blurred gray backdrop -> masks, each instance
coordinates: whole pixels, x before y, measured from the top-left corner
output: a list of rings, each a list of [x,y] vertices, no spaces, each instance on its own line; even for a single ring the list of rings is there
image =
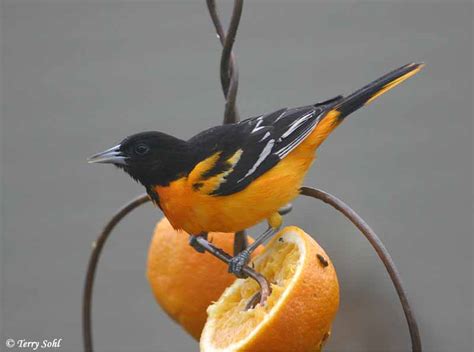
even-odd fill
[[[2,0],[2,84],[4,89],[2,115],[2,333],[1,350],[7,338],[36,340],[63,338],[61,351],[82,351],[80,309],[84,274],[91,244],[104,223],[118,207],[144,190],[115,168],[86,164],[86,157],[115,143],[128,134],[154,128],[185,138],[222,121],[223,101],[218,75],[220,48],[203,1],[86,1]],[[349,93],[390,70],[413,60],[427,61],[426,69],[370,106],[352,115],[324,144],[305,184],[326,189],[345,200],[368,221],[386,244],[400,270],[419,323],[426,351],[472,351],[472,118],[472,3],[448,1],[329,1],[297,2],[246,1],[236,46],[241,81],[238,103],[242,116],[250,116],[282,107],[306,104]],[[383,266],[365,239],[346,219],[323,203],[299,198],[285,223],[300,225],[324,246],[337,267],[341,288],[341,304],[327,351],[408,351],[409,339],[400,304]],[[197,351],[197,344],[156,306],[144,276],[147,249],[153,226],[162,215],[148,204],[128,217],[113,234],[99,265],[93,312],[96,351]],[[231,1],[219,7],[228,19]]]

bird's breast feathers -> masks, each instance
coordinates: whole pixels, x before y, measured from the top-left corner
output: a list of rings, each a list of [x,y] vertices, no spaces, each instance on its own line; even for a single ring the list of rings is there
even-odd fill
[[[226,182],[226,176],[232,172],[232,166],[219,173],[214,174],[204,179],[197,175],[202,175],[202,171],[210,170],[219,156],[212,156],[196,165],[195,169],[188,175],[172,182],[167,186],[156,186],[154,190],[159,196],[161,208],[171,223],[175,228],[182,229],[191,234],[213,231],[233,232],[248,228],[266,218],[296,197],[304,177],[314,158],[314,152],[303,148],[295,151],[292,156],[284,159],[260,177],[256,179],[241,191],[228,195],[217,195],[213,192]],[[236,152],[228,160],[230,165],[237,165],[240,152]]]

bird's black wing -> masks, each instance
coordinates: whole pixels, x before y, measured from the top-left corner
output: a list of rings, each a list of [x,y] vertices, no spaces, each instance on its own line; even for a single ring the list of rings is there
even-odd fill
[[[272,168],[300,144],[314,129],[317,124],[327,112],[329,107],[341,98],[337,97],[328,101],[319,104],[290,109],[286,108],[270,113],[244,120],[236,124],[216,127],[194,137],[190,142],[195,144],[197,148],[206,149],[209,155],[218,155],[217,160],[201,175],[197,185],[206,185],[206,182],[212,183],[212,187],[203,187],[207,193],[216,196],[225,196],[241,191],[257,178]]]

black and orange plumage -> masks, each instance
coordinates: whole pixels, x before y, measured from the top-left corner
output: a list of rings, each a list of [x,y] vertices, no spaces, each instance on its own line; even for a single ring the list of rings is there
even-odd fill
[[[162,210],[174,227],[195,235],[212,231],[234,232],[248,228],[265,219],[269,221],[269,230],[255,242],[254,247],[274,233],[280,227],[282,220],[277,210],[297,196],[305,175],[315,157],[315,150],[339,124],[351,113],[375,99],[419,71],[424,64],[411,63],[393,71],[346,97],[339,96],[321,103],[295,108],[286,108],[231,124],[214,127],[200,133],[186,141],[158,132],[144,132],[127,137],[117,146],[91,157],[90,162],[111,163],[121,168],[132,177],[144,185],[149,195]],[[242,255],[234,271],[239,271],[252,248]]]

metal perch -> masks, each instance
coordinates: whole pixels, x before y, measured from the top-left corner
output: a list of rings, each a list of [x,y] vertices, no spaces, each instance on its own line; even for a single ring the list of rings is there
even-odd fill
[[[318,199],[330,205],[347,217],[364,235],[373,247],[382,261],[390,277],[399,297],[409,328],[412,345],[412,351],[421,352],[422,348],[420,335],[416,319],[408,301],[407,296],[402,284],[400,275],[390,254],[380,239],[367,223],[352,209],[345,203],[336,197],[324,191],[308,187],[301,187],[300,194]]]

